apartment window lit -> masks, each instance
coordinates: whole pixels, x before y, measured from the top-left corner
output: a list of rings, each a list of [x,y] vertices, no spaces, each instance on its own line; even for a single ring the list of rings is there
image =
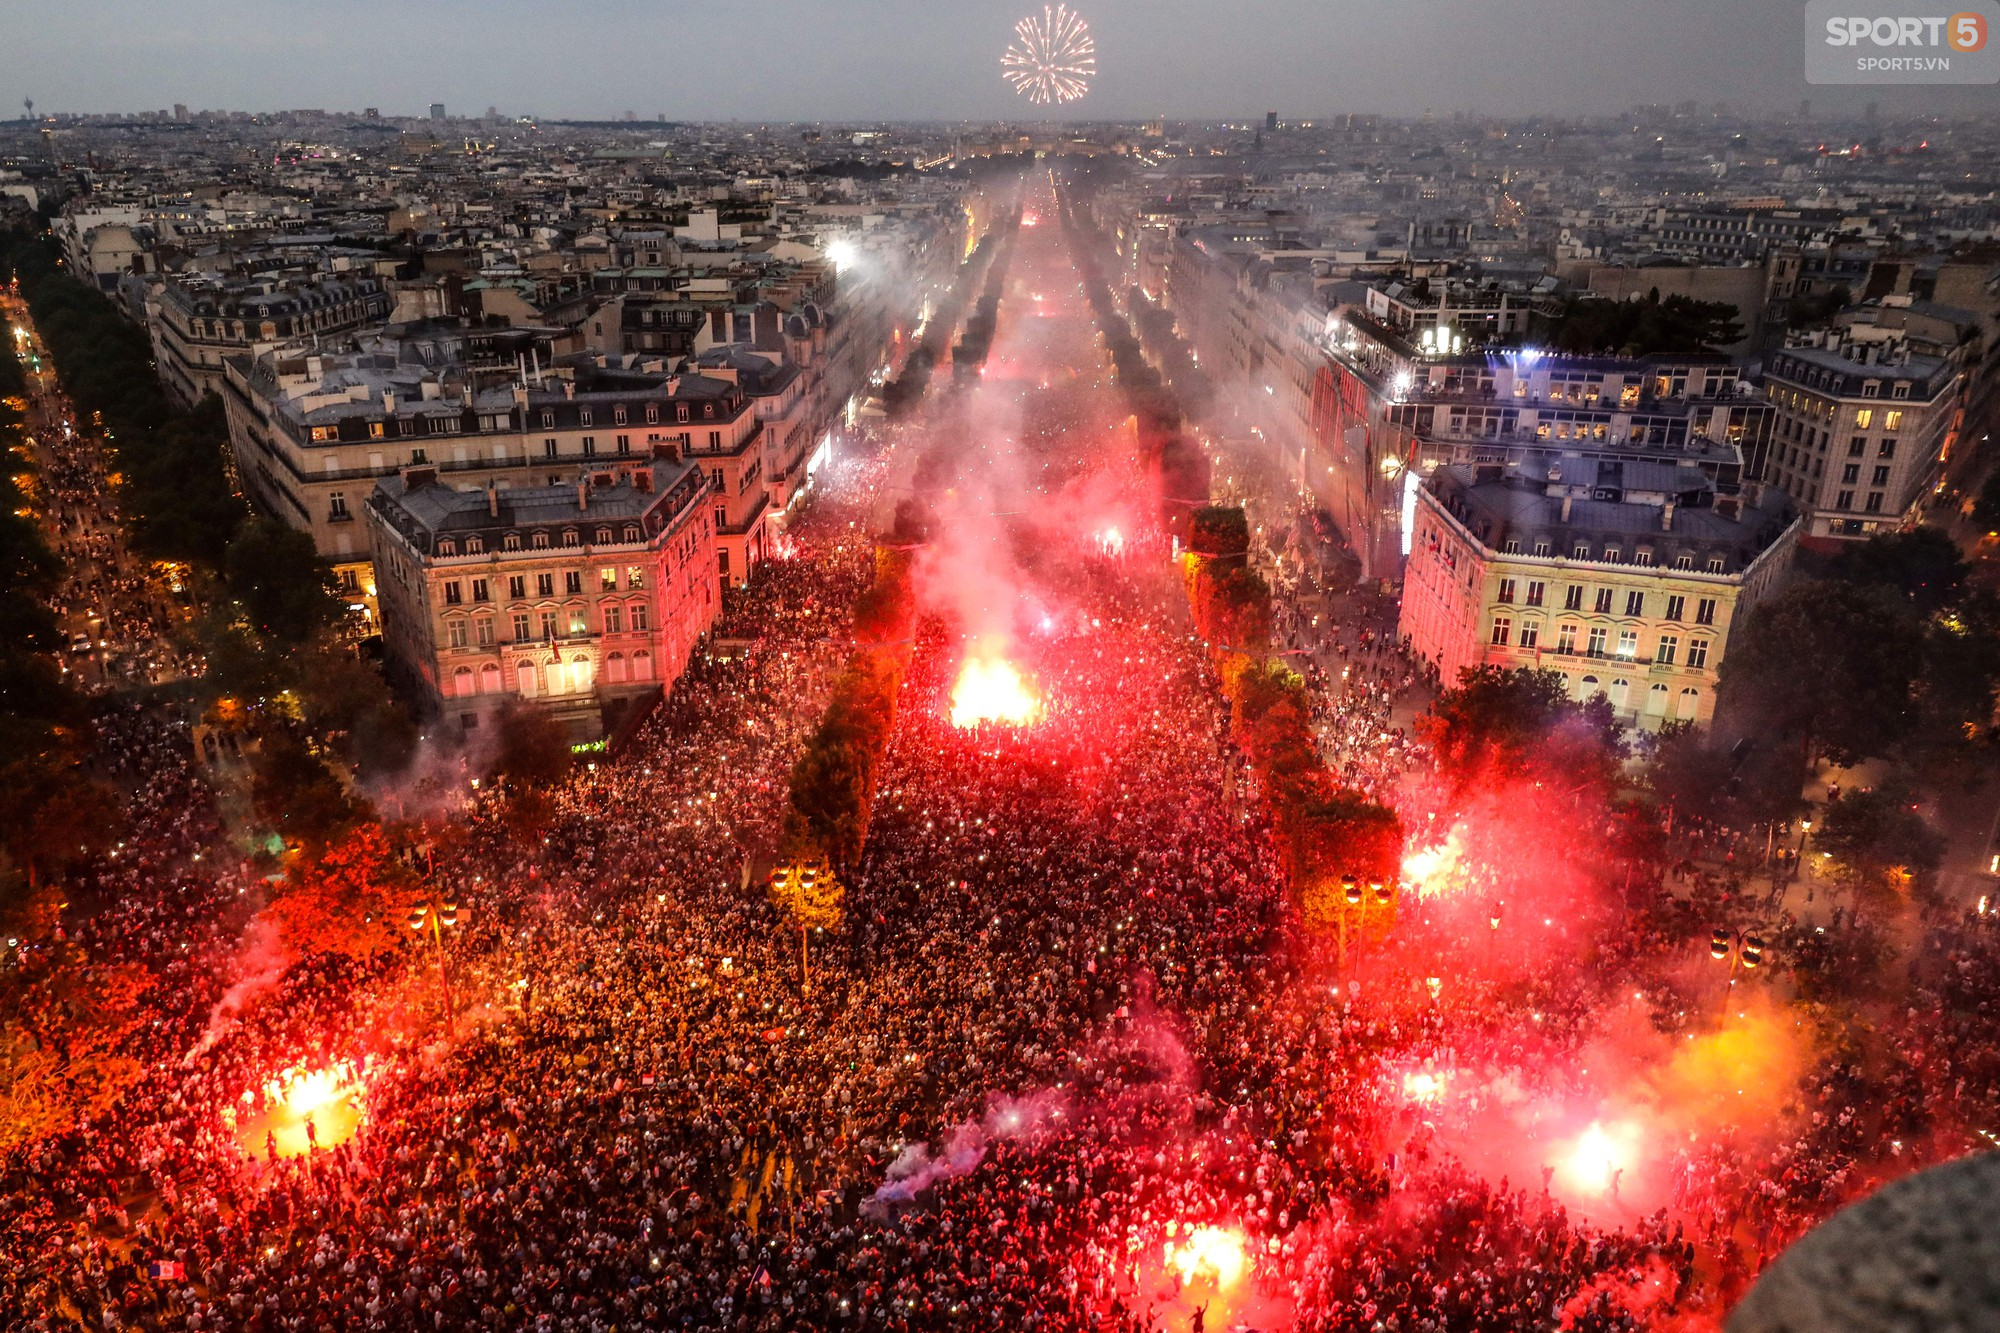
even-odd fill
[[[573,637],[582,636],[588,633],[587,614],[583,609],[575,609],[570,611],[568,617],[569,635]]]
[[[618,577],[616,568],[607,567],[599,569],[600,592],[615,592],[618,587]]]
[[[1633,630],[1619,630],[1617,651],[1619,656],[1630,659],[1636,657],[1638,636],[1637,631]]]
[[[644,569],[639,566],[632,566],[627,568],[627,590],[637,590],[644,587]]]
[[[1856,411],[1855,422],[1856,429],[1867,430],[1873,427],[1874,412],[1872,408],[1864,408]]]
[[[1904,413],[1901,409],[1887,411],[1885,416],[1883,429],[1892,433],[1900,429]]]

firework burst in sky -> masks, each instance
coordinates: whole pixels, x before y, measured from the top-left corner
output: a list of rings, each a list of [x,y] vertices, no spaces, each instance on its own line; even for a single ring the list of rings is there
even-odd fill
[[[1003,77],[1021,94],[1037,105],[1063,104],[1083,98],[1096,71],[1095,44],[1087,23],[1064,5],[1059,4],[1023,18],[1015,27],[1015,39],[1001,59]]]

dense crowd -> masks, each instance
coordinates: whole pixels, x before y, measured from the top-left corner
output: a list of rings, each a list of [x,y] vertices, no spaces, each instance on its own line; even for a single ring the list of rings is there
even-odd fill
[[[246,924],[261,886],[227,850],[186,727],[115,707],[100,719],[100,760],[131,795],[128,845],[93,872],[83,941],[102,962],[143,965],[158,1021],[129,1039],[143,1073],[113,1112],[0,1162],[0,1321],[19,1328],[703,1330],[1019,1329],[1618,1330],[1715,1319],[1778,1246],[1878,1178],[1964,1149],[1964,1127],[1990,1123],[2000,1076],[1990,1045],[1999,943],[1987,917],[1931,924],[1900,976],[1872,936],[1793,923],[1740,896],[1697,903],[1657,887],[1575,904],[1569,921],[1503,932],[1484,901],[1410,901],[1344,972],[1300,929],[1270,833],[1231,753],[1218,683],[1161,551],[1048,551],[1022,565],[1041,616],[1007,645],[1044,709],[1030,728],[949,722],[968,626],[927,613],[840,927],[800,935],[766,899],[756,875],[776,839],[789,773],[850,645],[845,613],[874,568],[865,520],[901,449],[960,448],[912,426],[839,464],[790,533],[792,554],[729,599],[716,633],[627,751],[589,766],[537,803],[482,792],[426,872],[465,912],[443,950],[460,1004],[442,1025],[430,957],[270,968]],[[1662,1045],[1699,1036],[1708,978],[1687,968],[1715,913],[1771,931],[1819,1028],[1769,1125],[1707,1120],[1592,1188],[1559,1178],[1548,1155],[1574,1129],[1543,1113],[1604,1095],[1580,1056],[1633,1004]],[[1398,799],[1428,762],[1394,715],[1420,683],[1381,625],[1358,618],[1302,643],[1325,757],[1353,786]],[[278,1070],[349,1068],[363,1124],[290,1157],[264,1137]],[[1727,840],[1706,830],[1679,850],[1706,859]],[[1873,1031],[1840,1023],[1866,1004]]]

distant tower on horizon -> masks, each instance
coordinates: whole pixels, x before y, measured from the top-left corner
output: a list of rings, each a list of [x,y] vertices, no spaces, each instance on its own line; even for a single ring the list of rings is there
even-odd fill
[[[429,118],[434,121],[440,121],[446,118],[446,105],[441,102],[434,102],[429,105]]]
[[[1268,132],[1274,132],[1279,128],[1278,113],[1274,110],[1268,110],[1265,116],[1264,129]]]

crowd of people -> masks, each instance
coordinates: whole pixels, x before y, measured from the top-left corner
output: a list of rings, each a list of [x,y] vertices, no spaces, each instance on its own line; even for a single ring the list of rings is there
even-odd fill
[[[1300,925],[1267,824],[1230,757],[1221,691],[1157,536],[1014,551],[1021,590],[1044,614],[1006,621],[1005,649],[1042,705],[1032,725],[954,726],[949,701],[978,627],[938,605],[924,610],[861,857],[843,868],[842,923],[800,934],[758,882],[785,808],[788,776],[848,651],[847,610],[874,572],[867,516],[904,450],[953,455],[924,478],[976,470],[981,442],[916,420],[841,459],[789,533],[789,558],[764,566],[633,743],[536,799],[484,790],[457,816],[424,873],[463,913],[437,953],[275,965],[252,922],[261,884],[226,848],[186,725],[122,705],[103,713],[98,754],[131,796],[127,845],[90,874],[92,914],[74,927],[94,958],[146,968],[150,1022],[127,1042],[141,1072],[113,1109],[0,1160],[0,1323],[18,1328],[691,1330],[1156,1330],[1242,1327],[1409,1333],[1711,1325],[1778,1246],[1878,1178],[1958,1151],[1994,1110],[2000,1067],[1988,1049],[1999,941],[1985,916],[1932,925],[1902,976],[1862,936],[1770,922],[1818,1030],[1769,1125],[1711,1119],[1597,1180],[1567,1178],[1558,1159],[1607,1093],[1580,1057],[1634,1004],[1663,1046],[1708,1032],[1689,944],[1709,924],[1669,891],[1597,895],[1542,932],[1500,930],[1485,901],[1415,900],[1344,969]],[[1379,626],[1353,624],[1307,671],[1326,757],[1350,784],[1391,800],[1430,763],[1392,715],[1418,681]],[[316,1125],[305,1151],[286,1156],[261,1127],[283,1111],[281,1071],[338,1069],[362,1120],[350,1136]],[[1051,227],[1022,242],[1013,270],[1063,290],[1062,243]],[[1024,447],[1108,450],[1092,422]],[[1004,344],[992,363],[1046,364]],[[1734,900],[1737,927],[1769,908]],[[1076,483],[1075,459],[1043,473]]]

